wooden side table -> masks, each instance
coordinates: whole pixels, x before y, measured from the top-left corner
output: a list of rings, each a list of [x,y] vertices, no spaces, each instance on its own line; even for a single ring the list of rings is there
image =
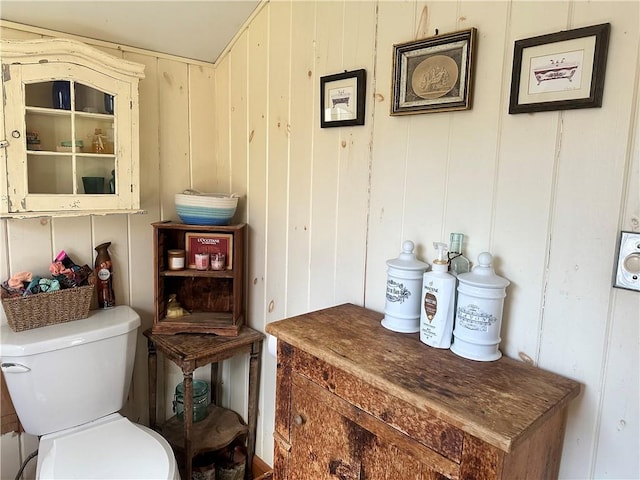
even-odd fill
[[[212,403],[217,403],[217,389],[218,363],[239,354],[249,353],[248,417],[247,422],[247,455],[245,473],[245,479],[252,479],[252,464],[255,451],[258,403],[258,395],[262,345],[265,334],[244,326],[237,337],[229,337],[206,334],[185,334],[167,335],[153,334],[150,328],[142,333],[148,338],[149,396],[149,419],[151,428],[156,430],[157,362],[156,351],[160,351],[167,359],[173,362],[182,370],[184,378],[184,417],[182,437],[184,448],[184,478],[190,479],[192,475],[192,458],[203,449],[221,448],[226,445],[219,445],[214,437],[219,435],[219,429],[217,425],[206,423],[204,428],[200,426],[204,421],[199,423],[196,429],[193,425],[193,372],[200,367],[211,364],[211,385]],[[216,422],[216,418],[229,417],[217,414],[207,422]],[[168,438],[170,443],[175,444],[175,439]],[[221,410],[213,407],[214,411]]]

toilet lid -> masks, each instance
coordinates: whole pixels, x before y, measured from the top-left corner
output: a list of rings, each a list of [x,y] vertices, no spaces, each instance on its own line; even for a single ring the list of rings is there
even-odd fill
[[[169,444],[157,433],[135,424],[118,414],[113,414],[88,424],[47,435],[40,439],[36,477],[40,479],[138,479],[172,479],[175,475],[175,460]]]

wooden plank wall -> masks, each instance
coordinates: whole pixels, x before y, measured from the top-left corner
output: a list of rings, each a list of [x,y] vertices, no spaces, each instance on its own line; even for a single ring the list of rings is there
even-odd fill
[[[0,274],[47,265],[53,251],[64,248],[86,261],[93,259],[93,245],[107,238],[115,242],[117,298],[130,303],[150,325],[152,314],[150,222],[174,217],[172,194],[187,187],[243,194],[237,219],[249,223],[248,324],[261,330],[267,322],[346,301],[383,311],[387,259],[396,257],[405,238],[415,241],[420,259],[432,262],[432,241],[447,240],[451,230],[466,233],[466,253],[473,261],[482,250],[494,253],[496,270],[511,281],[505,306],[502,349],[509,357],[530,359],[539,366],[581,381],[585,389],[570,409],[561,468],[561,478],[639,478],[638,349],[640,294],[610,287],[619,230],[640,230],[640,189],[638,119],[640,52],[639,4],[635,2],[487,2],[465,1],[429,2],[415,0],[350,2],[338,1],[267,1],[215,66],[107,44],[98,46],[145,64],[147,77],[141,82],[141,193],[145,216],[0,223]],[[507,114],[514,40],[604,22],[612,23],[603,108],[516,115]],[[478,28],[474,105],[470,111],[389,117],[392,44],[470,27]],[[357,128],[319,128],[319,76],[361,68],[367,69],[366,124]],[[275,359],[263,356],[257,454],[271,464],[275,370]],[[246,361],[240,357],[224,364],[222,403],[246,414]],[[146,344],[139,340],[133,395],[127,411],[131,418],[146,421]],[[181,376],[167,365],[163,408],[168,414],[172,391]],[[3,28],[1,34],[14,37],[44,35],[30,28]],[[4,435],[1,446],[12,445],[16,438]]]
[[[349,300],[379,310],[384,309],[385,260],[397,256],[403,239],[412,239],[422,260],[433,260],[432,241],[446,239],[452,230],[467,234],[467,254],[473,259],[485,249],[495,254],[497,271],[511,280],[506,304],[502,348],[507,355],[522,358],[585,383],[584,393],[572,406],[565,443],[561,477],[572,478],[639,476],[633,452],[638,448],[638,397],[637,294],[611,289],[611,275],[619,229],[638,229],[637,118],[638,72],[638,5],[573,2],[270,2],[217,66],[217,83],[228,85],[232,95],[218,89],[216,105],[239,123],[218,131],[221,158],[228,154],[236,166],[237,141],[245,145],[249,154],[239,157],[248,167],[248,220],[252,228],[250,290],[250,321],[257,327],[273,320]],[[603,22],[613,24],[604,108],[514,116],[507,115],[513,44],[517,39]],[[477,67],[473,110],[466,112],[442,113],[399,118],[388,116],[393,44],[474,26],[478,29]],[[319,129],[319,76],[359,68],[368,69],[367,123],[361,128]],[[266,358],[262,384],[261,423],[263,458],[270,458],[272,359]],[[267,44],[268,58],[256,58]],[[284,142],[282,126],[286,121],[288,140]]]

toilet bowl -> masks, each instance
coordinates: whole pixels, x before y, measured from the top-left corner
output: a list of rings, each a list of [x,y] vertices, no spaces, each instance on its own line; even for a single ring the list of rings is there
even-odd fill
[[[126,401],[132,374],[137,335],[140,319],[134,310],[126,306],[120,306],[105,310],[94,311],[85,319],[15,333],[6,325],[0,326],[0,364],[17,414],[25,431],[39,437],[36,477],[42,479],[147,479],[178,480],[179,475],[172,449],[164,438],[147,427],[133,423],[118,413]]]

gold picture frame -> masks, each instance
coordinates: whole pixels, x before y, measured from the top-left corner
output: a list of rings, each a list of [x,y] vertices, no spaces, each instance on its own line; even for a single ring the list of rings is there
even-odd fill
[[[417,41],[393,45],[393,66],[391,115],[401,115],[427,113],[470,109],[472,104],[473,71],[476,28],[471,28],[466,30],[434,36]]]

